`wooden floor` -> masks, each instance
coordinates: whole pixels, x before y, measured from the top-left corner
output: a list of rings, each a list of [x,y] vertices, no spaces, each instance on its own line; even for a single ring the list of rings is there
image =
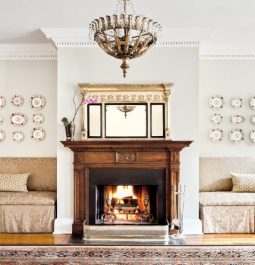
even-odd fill
[[[70,235],[63,235],[41,234],[0,234],[0,245],[67,245],[70,238]],[[255,245],[255,234],[208,234],[206,235],[188,235],[184,237],[188,245]]]

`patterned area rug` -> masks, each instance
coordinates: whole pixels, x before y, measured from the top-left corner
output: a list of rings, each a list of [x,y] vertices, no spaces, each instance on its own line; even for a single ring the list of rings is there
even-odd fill
[[[0,246],[0,265],[18,265],[22,264],[31,265],[76,265],[80,264],[93,265],[97,264],[104,265],[140,265],[144,264],[149,265],[248,265],[255,264],[255,246],[168,246],[160,246],[156,247],[148,246],[117,246],[113,247],[87,246]]]

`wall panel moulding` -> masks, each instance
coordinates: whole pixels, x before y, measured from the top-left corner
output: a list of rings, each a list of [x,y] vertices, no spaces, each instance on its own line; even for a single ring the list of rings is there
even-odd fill
[[[0,45],[0,60],[57,60],[57,53],[56,49],[53,44],[49,43],[45,43],[41,44],[36,43],[34,44],[4,44]]]

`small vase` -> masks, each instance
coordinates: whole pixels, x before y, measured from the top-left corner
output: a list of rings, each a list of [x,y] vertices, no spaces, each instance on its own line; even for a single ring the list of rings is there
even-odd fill
[[[71,124],[67,124],[69,125],[65,126],[66,138],[67,141],[74,141],[75,127],[75,125]]]

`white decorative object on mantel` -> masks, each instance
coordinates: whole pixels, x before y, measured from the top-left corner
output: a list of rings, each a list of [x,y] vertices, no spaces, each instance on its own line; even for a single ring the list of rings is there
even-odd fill
[[[222,141],[223,137],[223,130],[222,130],[218,128],[214,129],[211,129],[209,133],[209,138],[211,142],[218,142]]]
[[[11,102],[14,106],[21,107],[24,103],[24,98],[20,95],[14,95],[12,98]]]
[[[6,102],[5,98],[6,97],[0,96],[0,108],[3,108],[5,106]]]
[[[27,116],[23,113],[12,113],[10,118],[11,122],[12,125],[17,126],[24,126],[26,124],[27,120]]]
[[[243,105],[243,99],[241,98],[236,98],[238,97],[234,98],[231,100],[231,106],[234,108],[241,108]]]
[[[242,129],[235,129],[231,130],[229,134],[229,138],[231,142],[237,144],[235,143],[239,143],[241,142],[245,139],[245,135]]]
[[[35,128],[33,128],[31,138],[36,141],[39,142],[43,140],[45,138],[46,134],[44,129],[39,127]]]
[[[214,114],[211,118],[212,123],[215,124],[220,125],[218,124],[222,123],[223,119],[223,116],[220,114]]]
[[[255,96],[251,98],[250,101],[250,106],[254,111],[255,109]]]
[[[44,108],[44,107],[46,103],[45,97],[41,95],[33,95],[30,99],[31,108],[36,109],[40,109]]]
[[[21,131],[14,131],[13,134],[13,141],[17,143],[19,143],[23,141],[25,137],[24,133]]]
[[[232,124],[235,125],[242,123],[246,122],[245,121],[245,117],[241,115],[232,115],[230,119]]]
[[[224,98],[222,96],[218,95],[214,96],[212,96],[209,100],[209,105],[212,109],[219,110],[223,108],[225,103]]]
[[[5,137],[5,132],[4,131],[0,129],[0,142],[4,141]]]
[[[39,124],[43,123],[44,119],[44,115],[41,113],[35,113],[37,114],[33,114],[33,118],[32,119],[33,123],[38,124]]]
[[[250,133],[250,139],[254,144],[255,142],[255,130],[252,130]]]

